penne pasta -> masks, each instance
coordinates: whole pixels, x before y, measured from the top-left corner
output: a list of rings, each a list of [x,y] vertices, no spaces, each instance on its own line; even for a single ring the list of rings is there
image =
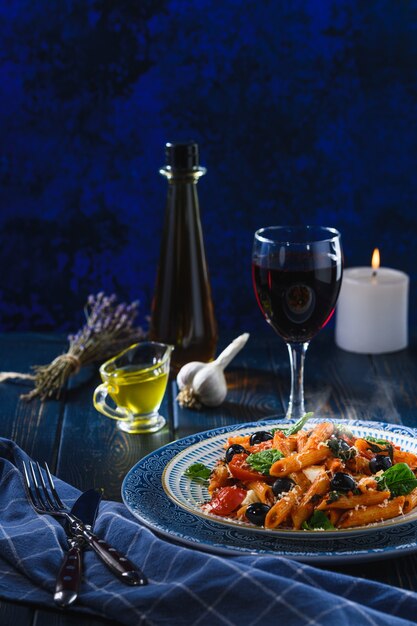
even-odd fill
[[[302,489],[303,491],[307,491],[311,484],[311,482],[304,472],[302,471],[298,471],[300,472],[292,472],[289,476],[290,479],[294,481],[295,484],[299,485]]]
[[[378,486],[378,484],[374,476],[364,476],[362,477],[358,476],[357,483],[358,490],[365,494],[369,489],[376,490]]]
[[[328,457],[325,462],[326,468],[329,471],[333,473],[343,471],[343,463],[341,459],[340,458]]]
[[[298,435],[296,434],[288,436],[287,439],[289,445],[290,451],[291,452],[298,451]]]
[[[382,503],[391,496],[389,491],[376,491],[368,491],[359,495],[345,496],[340,496],[337,500],[330,502],[325,499],[317,506],[317,510],[338,509],[351,509],[357,507],[375,505]]]
[[[327,513],[330,523],[335,527],[336,527],[340,518],[344,513],[340,510],[332,509],[333,510],[328,510]]]
[[[371,475],[371,472],[369,468],[369,459],[360,455],[356,455],[354,458],[349,460],[346,464],[347,469],[354,474],[358,474]]]
[[[355,442],[355,448],[359,451],[361,455],[367,458],[368,460],[372,458],[375,454],[371,449],[368,441],[364,439],[358,438]]]
[[[290,444],[282,431],[279,430],[274,433],[274,436],[272,442],[272,447],[282,452],[287,457],[292,451]]]
[[[413,453],[401,450],[394,449],[393,455],[393,459],[394,463],[406,463],[412,470],[417,469],[417,456]]]
[[[210,494],[223,487],[230,483],[229,471],[225,463],[219,462],[216,466],[211,474],[208,490]]]
[[[356,526],[361,526],[386,520],[400,515],[403,511],[403,507],[405,500],[405,496],[400,496],[383,504],[370,506],[355,510],[355,508],[344,513],[337,524],[337,528],[348,528]]]
[[[271,486],[265,482],[260,480],[258,481],[252,481],[248,483],[248,488],[254,491],[261,502],[266,503],[270,503],[274,502],[274,495]]]
[[[300,453],[302,449],[306,443],[308,438],[308,434],[306,430],[302,430],[297,433],[297,443],[296,450]]]
[[[334,431],[334,424],[330,422],[323,422],[315,427],[309,437],[306,441],[301,451],[316,449],[320,443],[325,441],[330,438]]]
[[[232,445],[236,444],[241,445],[246,448],[249,448],[250,444],[250,437],[249,435],[247,436],[237,436],[229,437],[226,444],[224,446],[225,450],[226,449]]]
[[[403,513],[407,513],[417,506],[417,501],[417,488],[416,488],[409,494],[405,496],[405,501],[403,509]]]
[[[307,491],[303,496],[298,506],[293,509],[292,514],[292,520],[294,528],[297,529],[301,528],[302,523],[310,517],[314,510],[316,497],[324,495],[330,489],[330,479],[329,479],[325,469],[322,469]]]
[[[271,476],[286,476],[292,472],[296,472],[310,465],[314,465],[327,458],[331,453],[329,448],[324,443],[317,449],[308,450],[293,454],[277,461],[271,466],[270,471]]]
[[[302,491],[300,486],[297,485],[277,502],[268,512],[265,519],[265,528],[275,528],[282,524],[282,523],[290,513]]]

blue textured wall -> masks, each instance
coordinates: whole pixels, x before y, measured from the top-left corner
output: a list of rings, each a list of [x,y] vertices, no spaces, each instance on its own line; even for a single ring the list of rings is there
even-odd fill
[[[167,140],[194,138],[200,143],[201,161],[209,169],[199,186],[206,245],[217,315],[224,328],[251,329],[262,321],[253,296],[250,278],[250,259],[253,230],[274,223],[319,223],[336,226],[343,232],[346,266],[368,264],[374,246],[380,246],[383,264],[403,269],[412,275],[412,294],[416,292],[417,100],[417,2],[402,0],[284,0],[171,0],[59,0],[18,0],[0,3],[0,182],[0,266],[0,324],[2,329],[73,329],[81,322],[80,311],[89,291],[115,291],[124,299],[141,299],[143,316],[148,313],[155,278],[167,183],[158,174]],[[416,300],[412,295],[411,318],[416,321]]]

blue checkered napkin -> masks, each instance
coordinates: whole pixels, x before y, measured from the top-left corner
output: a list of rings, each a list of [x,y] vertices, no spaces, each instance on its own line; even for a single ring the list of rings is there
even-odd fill
[[[87,551],[84,558],[85,574],[78,603],[71,611],[88,611],[127,625],[172,626],[245,626],[271,624],[290,626],[354,626],[404,626],[414,624],[417,613],[417,593],[322,570],[279,557],[219,557],[168,543],[137,523],[121,503],[102,502],[95,529],[97,533],[125,553],[144,570],[150,581],[146,587],[128,587],[113,577],[92,551]],[[60,524],[50,517],[37,515],[28,504],[19,467],[28,456],[11,441],[0,438],[0,598],[52,607],[55,581],[67,543],[64,531]],[[62,499],[70,507],[80,492],[57,479],[57,486]]]

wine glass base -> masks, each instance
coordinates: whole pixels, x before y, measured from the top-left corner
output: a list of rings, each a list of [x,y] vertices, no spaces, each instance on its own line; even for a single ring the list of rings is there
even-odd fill
[[[293,419],[297,420],[304,416],[306,412],[304,408],[305,407],[297,407],[297,409],[292,409],[288,408],[287,413],[286,411],[285,419],[289,420]]]
[[[132,418],[132,420],[118,421],[117,427],[124,432],[131,434],[142,434],[153,433],[158,431],[164,427],[166,423],[166,419],[157,413],[150,418],[148,416],[145,418]]]

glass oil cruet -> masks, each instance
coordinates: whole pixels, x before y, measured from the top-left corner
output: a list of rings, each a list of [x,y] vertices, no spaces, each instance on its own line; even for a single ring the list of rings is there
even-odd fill
[[[214,311],[204,246],[197,190],[197,182],[206,172],[205,168],[199,166],[198,144],[192,141],[183,143],[166,143],[166,165],[159,172],[168,179],[168,192],[159,263],[151,314],[150,339],[173,345],[175,349],[172,355],[172,371],[177,372],[183,364],[196,360],[205,362],[214,358],[217,344],[217,327]]]

